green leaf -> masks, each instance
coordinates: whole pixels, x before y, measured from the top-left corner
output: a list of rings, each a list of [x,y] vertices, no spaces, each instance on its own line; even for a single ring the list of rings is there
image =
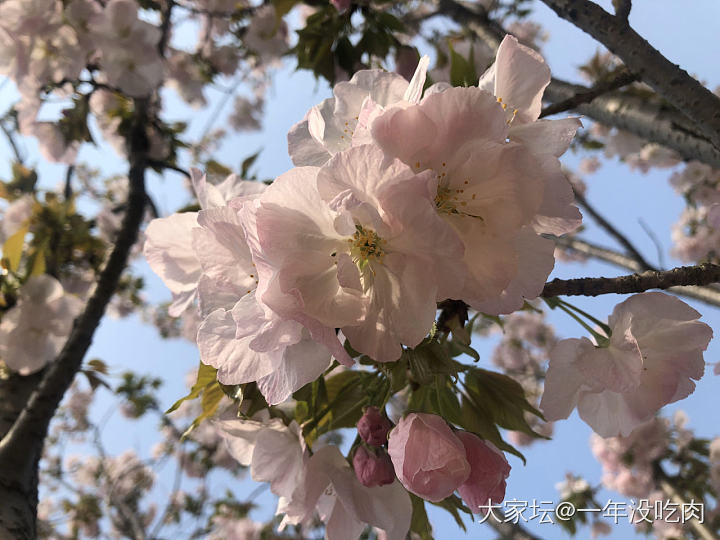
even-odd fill
[[[103,361],[99,359],[95,358],[87,362],[88,368],[93,371],[107,375],[108,373],[108,368],[107,364]]]
[[[112,391],[112,387],[101,377],[96,372],[85,369],[80,370],[86,377],[90,385],[92,390],[95,391],[99,386],[103,386],[108,389]]]
[[[216,382],[217,369],[202,363],[200,363],[198,370],[196,382],[192,387],[188,395],[185,396],[176,401],[164,414],[168,414],[178,409],[181,404],[186,400],[192,400],[198,398],[205,389]]]
[[[434,505],[443,508],[452,515],[458,525],[463,531],[468,532],[459,512],[461,511],[471,516],[472,519],[472,512],[463,503],[461,498],[454,494],[441,501],[431,503]]]
[[[46,267],[45,248],[45,243],[40,249],[36,251],[32,254],[31,259],[31,268],[28,277],[39,276],[45,274],[47,269]]]
[[[202,421],[213,416],[217,412],[220,403],[225,394],[225,393],[220,385],[217,381],[205,387],[202,393],[201,405],[202,411],[200,415],[195,419],[182,435],[181,439],[185,439]]]
[[[433,540],[432,529],[425,508],[425,501],[419,497],[411,493],[410,494],[412,505],[412,514],[410,530],[418,535],[421,540]]]
[[[458,425],[462,425],[463,417],[459,400],[448,378],[437,377],[435,383],[435,397],[438,414],[444,418],[448,422]]]
[[[419,384],[431,384],[435,379],[435,375],[451,375],[456,377],[459,372],[465,369],[466,367],[452,359],[446,347],[435,339],[427,338],[414,349],[406,349],[403,354],[405,360],[407,361],[412,379]]]
[[[419,386],[413,389],[410,396],[407,407],[407,412],[424,412],[434,414],[438,414],[436,402],[433,401],[435,390],[433,385],[429,384]]]
[[[354,427],[362,415],[362,407],[370,403],[372,394],[377,393],[377,375],[367,372],[352,370],[347,370],[327,378],[324,382],[324,390],[327,399],[317,401],[321,405],[328,403],[322,407],[318,406],[313,411],[313,393],[311,384],[309,397],[306,401],[309,409],[307,422],[303,427],[304,434],[311,441],[322,434],[335,429]],[[383,377],[385,384],[389,386],[387,379]]]
[[[460,425],[466,430],[474,433],[483,439],[492,442],[495,446],[501,450],[509,452],[518,457],[525,463],[525,459],[522,453],[503,440],[499,430],[490,417],[486,415],[484,410],[480,408],[470,399],[464,395],[461,400],[462,422]]]
[[[542,413],[530,404],[525,397],[524,389],[517,381],[506,375],[491,371],[473,368],[465,376],[465,387],[469,395],[478,406],[487,409],[492,415],[494,422],[498,425],[506,429],[523,432],[531,436],[543,437],[533,431],[525,419],[524,412],[528,412],[544,420]]]
[[[30,169],[18,162],[13,162],[11,167],[12,173],[12,180],[7,185],[7,191],[13,191],[17,190],[23,193],[31,193],[33,192],[38,179],[38,175],[34,169]]]
[[[408,382],[407,371],[408,368],[406,359],[402,358],[395,362],[382,364],[387,368],[391,383],[391,391],[393,394],[398,392],[407,386]]]
[[[474,64],[474,53],[471,47],[469,60],[454,51],[451,42],[448,42],[450,54],[450,81],[452,86],[473,86],[477,83],[478,79]]]
[[[210,160],[206,161],[205,166],[206,172],[208,176],[220,176],[225,177],[230,175],[233,171],[229,168],[215,160]]]
[[[468,345],[459,340],[451,339],[453,340],[448,341],[447,344],[448,351],[451,357],[456,357],[462,354],[466,354],[471,357],[476,361],[480,361],[480,356],[478,352],[474,349]]]
[[[240,176],[243,179],[249,179],[249,170],[254,164],[258,158],[262,150],[258,150],[258,151],[244,159],[241,165],[241,169]]]
[[[26,224],[8,238],[3,245],[2,250],[3,259],[7,260],[9,270],[16,272],[18,271],[23,250],[25,237],[29,230],[29,224]]]

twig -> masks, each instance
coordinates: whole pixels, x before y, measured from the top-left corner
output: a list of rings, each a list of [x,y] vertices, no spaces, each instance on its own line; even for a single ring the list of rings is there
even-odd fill
[[[626,236],[621,232],[603,216],[587,201],[583,195],[576,190],[575,193],[575,199],[600,226],[610,235],[617,240],[638,263],[641,270],[658,270],[647,262],[643,256]]]
[[[609,278],[602,277],[596,278],[590,277],[566,280],[556,279],[546,284],[540,296],[547,298],[557,296],[595,296],[612,293],[623,294],[644,292],[650,289],[668,289],[675,286],[684,285],[706,285],[720,281],[720,266],[712,264],[703,264],[696,266],[686,266],[664,271],[647,271],[642,273]]]
[[[92,340],[93,335],[116,288],[127,262],[129,253],[136,240],[144,212],[145,202],[145,184],[146,154],[148,146],[145,130],[147,118],[147,100],[135,99],[135,115],[132,122],[130,137],[130,188],[126,213],[108,261],[100,275],[97,285],[82,314],[76,319],[71,333],[57,359],[51,364],[10,430],[0,442],[0,462],[5,475],[12,474],[15,480],[22,482],[32,478],[38,462],[49,423],[65,392],[70,385]]]
[[[160,28],[161,33],[161,37],[158,43],[158,50],[161,57],[164,57],[170,35],[170,30],[173,6],[175,6],[175,0],[165,0],[165,8],[162,12],[162,16]]]
[[[692,121],[716,149],[720,149],[720,99],[677,65],[672,63],[638,34],[623,20],[613,16],[593,2],[585,0],[541,0],[562,18],[566,19],[604,45],[614,54],[633,72]]]
[[[655,233],[641,217],[638,221],[640,225],[648,236],[656,249],[656,253],[657,257],[660,267],[665,267],[663,248],[658,237]]]
[[[697,130],[685,116],[671,107],[659,101],[623,93],[614,92],[599,96],[589,103],[579,105],[576,110],[604,125],[626,131],[648,141],[653,142],[674,150],[684,159],[701,161],[715,168],[720,168],[720,152],[705,138],[697,133]],[[552,102],[567,99],[582,91],[585,87],[553,78],[550,84],[545,91],[544,98]]]
[[[22,165],[24,162],[24,158],[17,145],[13,132],[6,127],[5,121],[8,117],[9,113],[5,113],[7,114],[2,118],[0,118],[0,128],[5,135],[10,145],[14,155],[17,162]]]
[[[187,178],[192,178],[189,172],[179,166],[170,163],[166,161],[152,160],[148,160],[148,166],[155,168],[159,168],[172,170],[179,173],[183,175]]]
[[[540,118],[574,109],[583,104],[591,102],[596,98],[602,95],[621,88],[638,80],[638,77],[634,74],[623,70],[611,80],[596,85],[586,91],[582,91],[569,98],[545,107],[540,114]]]
[[[71,198],[73,193],[72,186],[72,179],[75,169],[75,165],[69,165],[66,170],[64,189],[64,200],[67,201]]]

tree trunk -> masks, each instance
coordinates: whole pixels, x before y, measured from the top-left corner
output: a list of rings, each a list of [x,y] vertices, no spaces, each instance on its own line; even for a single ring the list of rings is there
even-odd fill
[[[37,488],[38,484],[38,464],[42,451],[44,436],[34,441],[27,441],[24,449],[32,455],[30,460],[27,452],[22,456],[15,456],[8,462],[0,463],[0,540],[23,540],[36,538],[36,513],[38,498]],[[43,371],[29,376],[12,375],[6,379],[0,379],[0,441],[4,437],[14,423],[23,407],[28,401],[31,393],[37,386],[43,375]],[[27,466],[23,467],[22,463],[31,464],[31,471]]]

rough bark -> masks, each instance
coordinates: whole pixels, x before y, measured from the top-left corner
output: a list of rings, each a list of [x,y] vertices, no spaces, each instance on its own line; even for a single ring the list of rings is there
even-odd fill
[[[37,503],[37,474],[28,482],[29,490],[25,490],[22,484],[5,478],[0,477],[0,538],[4,539],[27,538],[35,538],[35,514]],[[20,376],[15,374],[6,379],[0,379],[0,439],[2,439],[10,429],[35,388],[42,377],[43,371],[26,377]]]

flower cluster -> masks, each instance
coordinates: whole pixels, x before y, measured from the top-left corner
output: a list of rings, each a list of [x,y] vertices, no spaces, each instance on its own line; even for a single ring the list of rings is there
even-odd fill
[[[336,84],[333,97],[316,106],[289,132],[289,151],[297,167],[277,178],[269,187],[252,183],[253,194],[230,193],[210,203],[206,191],[217,188],[195,177],[202,211],[157,220],[148,228],[145,252],[152,267],[164,278],[176,297],[170,313],[176,315],[198,298],[202,321],[197,335],[202,361],[217,368],[220,383],[235,384],[256,381],[269,403],[278,403],[326,370],[331,356],[349,366],[352,362],[335,332],[339,328],[354,349],[381,363],[398,360],[404,347],[416,347],[431,330],[438,300],[457,298],[486,313],[508,313],[539,294],[553,264],[553,242],[540,235],[568,233],[580,224],[580,216],[557,158],[567,147],[580,123],[577,119],[538,121],[542,93],[551,76],[541,56],[508,36],[500,48],[496,62],[474,88],[450,88],[441,84],[429,88],[422,97],[428,59],[422,59],[410,84],[398,75],[375,70],[358,72],[349,82]]]
[[[389,441],[389,453],[399,480],[410,491],[427,500],[435,502],[441,501],[457,490],[472,513],[486,513],[489,505],[501,502],[505,495],[505,481],[510,472],[510,466],[502,453],[493,445],[466,431],[454,433],[440,416],[420,413],[411,413],[400,421],[398,425],[391,433]]]
[[[380,364],[399,360],[405,348],[417,347],[432,329],[438,302],[454,298],[489,314],[511,313],[539,294],[553,265],[554,243],[541,235],[571,232],[581,220],[559,160],[580,124],[577,119],[538,121],[543,90],[550,80],[549,70],[538,54],[508,36],[499,49],[496,63],[482,76],[477,87],[453,88],[441,83],[424,90],[428,58],[421,59],[410,83],[398,75],[376,70],[362,71],[334,88],[334,96],[315,107],[288,133],[289,151],[295,167],[268,186],[231,176],[216,186],[194,169],[191,177],[202,210],[154,220],[146,230],[145,256],[173,293],[169,315],[199,312],[197,340],[202,362],[217,369],[217,380],[226,386],[254,382],[268,405],[279,404],[324,373],[333,359],[349,367],[354,363],[346,346]],[[274,418],[220,420],[233,456],[250,468],[253,479],[269,482],[287,524],[306,523],[319,508],[329,531],[359,531],[367,523],[403,538],[408,528],[411,504],[403,487],[436,502],[458,491],[475,512],[489,500],[502,501],[509,466],[501,452],[468,431],[453,433],[443,418],[429,414],[413,414],[401,420],[388,439],[389,420],[371,406],[357,425],[363,443],[355,448],[352,471],[336,446],[323,447],[309,455],[299,427]],[[442,430],[420,442],[417,431],[426,421]],[[431,450],[424,457],[416,453],[427,441]],[[320,494],[330,485],[333,503]],[[444,455],[433,445],[455,451]]]

